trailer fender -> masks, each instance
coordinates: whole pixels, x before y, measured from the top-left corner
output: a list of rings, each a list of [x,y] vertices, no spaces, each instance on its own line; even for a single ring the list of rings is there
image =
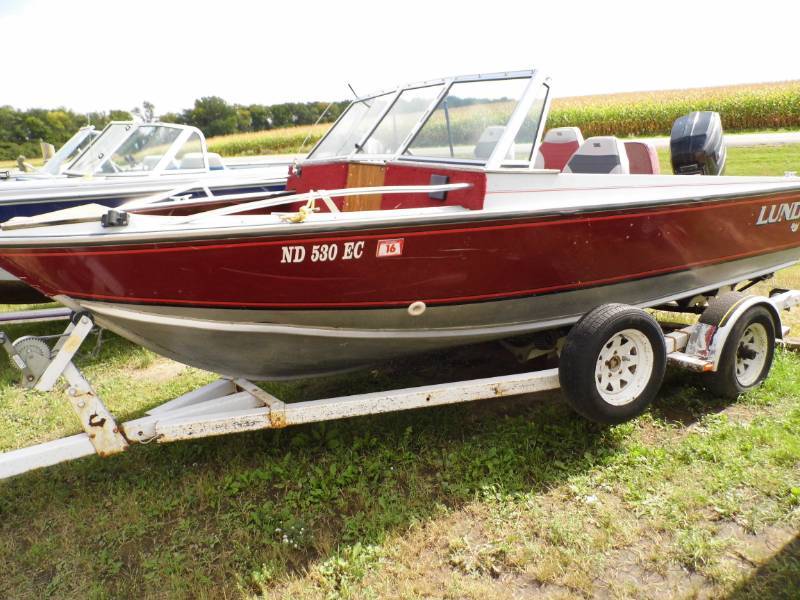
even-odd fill
[[[757,305],[764,306],[772,317],[777,338],[783,338],[782,320],[779,311],[770,299],[763,296],[749,296],[739,292],[731,292],[714,298],[702,315],[693,333],[691,345],[696,348],[701,348],[705,345],[708,360],[713,364],[713,371],[717,371],[723,348],[736,322],[750,308]],[[700,338],[704,339],[706,343],[702,343]]]

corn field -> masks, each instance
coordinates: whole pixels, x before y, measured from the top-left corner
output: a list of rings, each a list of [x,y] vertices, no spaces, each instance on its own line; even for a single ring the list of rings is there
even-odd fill
[[[673,121],[679,116],[695,110],[711,110],[720,112],[724,129],[729,132],[753,130],[800,129],[800,81],[787,82],[719,87],[560,98],[553,101],[547,127],[574,126],[580,127],[585,137],[600,135],[615,135],[620,137],[669,135]],[[324,135],[330,124],[321,124],[217,137],[209,139],[209,149],[225,156],[232,156],[298,153],[307,136],[305,152]],[[465,124],[459,122],[468,119],[471,107],[451,109],[452,127],[456,129]]]
[[[782,83],[635,93],[558,99],[554,101],[547,127],[578,126],[586,137],[597,135],[637,136],[652,135],[669,135],[672,123],[677,117],[695,110],[712,110],[720,113],[724,129],[730,132],[738,131],[800,128],[800,81]]]
[[[309,125],[255,132],[234,134],[209,138],[208,143],[209,151],[218,153],[223,156],[253,156],[275,154],[291,154],[298,153],[304,141],[308,137],[305,148],[307,152],[322,136],[330,128],[330,123],[316,125]]]

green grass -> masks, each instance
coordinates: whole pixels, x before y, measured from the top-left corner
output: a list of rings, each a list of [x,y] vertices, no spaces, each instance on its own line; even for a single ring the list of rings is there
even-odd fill
[[[794,171],[800,174],[800,143],[780,146],[773,146],[765,145],[749,147],[728,147],[728,157],[725,175],[751,175],[755,176],[782,175],[789,171]],[[659,160],[662,173],[668,174],[672,172],[668,148],[660,148],[658,152]]]
[[[703,378],[672,369],[656,402],[646,414],[631,423],[604,429],[571,414],[557,393],[390,414],[162,446],[150,444],[111,459],[88,458],[0,482],[0,598],[230,598],[260,596],[275,598],[378,598],[649,597],[791,598],[800,582],[800,355],[780,351],[765,387],[730,404],[714,399],[702,388]],[[210,374],[165,360],[112,334],[106,334],[96,357],[87,343],[77,361],[111,409],[122,419],[136,418],[148,408],[213,379]],[[494,344],[406,359],[352,374],[265,386],[289,401],[488,375],[523,369]],[[4,360],[0,366],[0,451],[78,432],[78,423],[65,403],[63,386],[51,393],[23,392],[13,384],[18,374]],[[730,169],[779,174],[797,159],[797,147],[731,149]],[[13,327],[11,337],[60,332],[59,323]],[[779,274],[776,285],[800,287],[800,267]]]

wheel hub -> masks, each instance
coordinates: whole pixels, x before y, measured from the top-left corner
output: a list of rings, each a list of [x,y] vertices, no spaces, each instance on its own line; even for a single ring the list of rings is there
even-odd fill
[[[745,330],[740,339],[737,347],[735,371],[737,380],[745,388],[754,384],[759,378],[767,360],[769,342],[767,332],[763,325],[757,322],[752,322]]]
[[[595,369],[595,382],[597,390],[606,402],[618,407],[635,401],[650,381],[654,363],[653,349],[649,339],[640,331],[633,329],[627,329],[614,334],[601,349]]]

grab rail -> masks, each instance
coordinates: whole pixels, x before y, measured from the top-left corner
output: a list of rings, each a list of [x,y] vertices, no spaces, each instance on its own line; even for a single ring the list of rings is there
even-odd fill
[[[384,186],[353,188],[346,188],[331,190],[314,190],[304,193],[272,199],[259,200],[196,213],[181,223],[191,223],[205,218],[229,215],[265,208],[269,208],[297,202],[307,202],[311,200],[323,200],[327,197],[357,196],[379,194],[417,194],[454,191],[473,187],[470,183],[447,184],[416,186]]]

